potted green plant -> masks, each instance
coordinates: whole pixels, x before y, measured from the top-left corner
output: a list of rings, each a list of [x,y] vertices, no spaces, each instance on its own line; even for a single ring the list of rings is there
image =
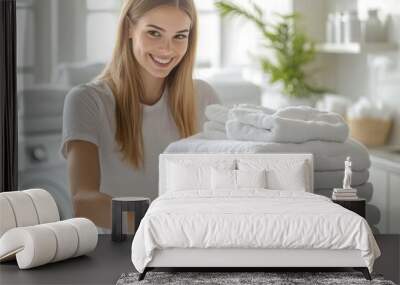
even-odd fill
[[[222,17],[231,16],[241,17],[248,20],[256,26],[263,36],[263,47],[272,50],[272,56],[258,56],[262,71],[268,75],[270,84],[280,83],[282,87],[281,93],[285,95],[287,102],[294,101],[296,106],[300,102],[311,102],[310,106],[315,102],[318,95],[324,93],[324,89],[313,86],[307,81],[308,77],[305,70],[305,66],[312,62],[315,58],[316,51],[314,42],[303,32],[298,27],[297,23],[299,16],[298,14],[292,14],[284,15],[276,14],[277,22],[272,24],[265,21],[262,9],[256,4],[251,2],[252,9],[246,9],[230,1],[217,1],[215,4]]]

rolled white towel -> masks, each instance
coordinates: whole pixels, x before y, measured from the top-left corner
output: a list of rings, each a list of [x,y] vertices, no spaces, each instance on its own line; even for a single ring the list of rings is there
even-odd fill
[[[273,141],[272,133],[270,130],[262,129],[256,127],[251,125],[242,123],[235,119],[231,120],[228,120],[226,124],[226,134],[228,139],[237,140],[248,141],[252,141],[269,142]]]
[[[228,139],[239,140],[259,141],[264,142],[296,143],[301,143],[312,140],[339,142],[344,142],[348,136],[348,127],[340,129],[335,132],[330,131],[325,125],[319,124],[305,123],[301,121],[277,118],[274,119],[274,127],[270,129],[263,129],[247,124],[242,123],[237,120],[229,120],[226,124],[226,132]]]
[[[204,138],[212,140],[226,140],[227,138],[227,136],[225,132],[217,131],[213,130],[209,130],[207,131],[203,131],[202,134]]]
[[[343,117],[339,114],[331,112],[318,110],[318,109],[307,106],[291,106],[289,107],[283,108],[277,111],[274,115],[278,117],[290,119],[294,119],[298,120],[314,122],[317,121],[321,121],[321,123],[333,124],[338,123],[345,124]]]
[[[223,123],[215,121],[206,121],[203,125],[203,133],[206,138],[215,140],[216,139],[226,139],[225,124],[226,123]]]
[[[286,142],[299,143],[311,140],[316,140],[342,142],[348,138],[349,130],[348,126],[344,120],[339,114],[317,110],[307,106],[294,106],[281,109],[272,114],[257,112],[241,109],[232,109],[229,113],[230,120],[226,123],[227,138],[244,140],[246,137],[250,140],[272,142]]]
[[[251,113],[256,112],[260,112],[268,114],[272,114],[276,111],[275,110],[265,107],[259,105],[249,104],[235,104],[234,106],[217,104],[211,104],[206,107],[205,111],[205,115],[208,120],[224,124],[229,118],[229,114],[231,110],[242,110],[240,111]]]
[[[272,114],[276,112],[276,110],[274,109],[268,108],[260,105],[250,104],[237,104],[231,109],[239,109],[251,111],[257,112],[258,111],[262,112],[266,114]]]
[[[208,105],[205,110],[205,115],[208,120],[217,122],[221,123],[225,123],[228,119],[228,112],[230,108],[230,107],[218,104],[210,104],[212,105]]]
[[[259,128],[270,129],[274,127],[274,122],[275,118],[290,119],[307,122],[308,123],[324,124],[328,127],[332,125],[336,127],[342,125],[346,125],[346,124],[342,116],[336,113],[329,112],[325,111],[321,111],[307,106],[292,106],[290,107],[283,108],[275,112],[274,113],[272,109],[270,112],[253,112],[252,110],[248,110],[239,108],[232,108],[230,111],[231,118],[234,118],[243,123],[252,125]]]
[[[203,131],[217,131],[225,133],[225,124],[223,123],[218,122],[214,121],[206,121],[203,126]]]
[[[252,109],[234,108],[232,108],[229,112],[229,120],[234,120],[246,125],[249,125],[257,128],[264,129],[270,129],[273,127],[273,123],[274,117],[261,111],[256,111]]]

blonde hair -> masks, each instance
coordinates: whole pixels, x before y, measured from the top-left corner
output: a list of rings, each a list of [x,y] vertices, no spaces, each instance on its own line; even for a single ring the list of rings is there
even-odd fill
[[[120,14],[115,44],[111,60],[97,79],[104,80],[110,87],[116,100],[116,131],[115,138],[125,159],[135,168],[139,168],[144,165],[144,150],[142,130],[142,107],[141,102],[143,98],[144,88],[139,72],[139,64],[134,56],[129,35],[130,20],[135,24],[144,13],[160,5],[171,5],[179,8],[188,14],[191,19],[191,26],[186,53],[179,64],[170,72],[166,79],[165,85],[169,93],[168,104],[171,113],[181,137],[187,137],[197,132],[197,116],[196,99],[193,80],[193,71],[197,40],[197,16],[193,0],[125,0]]]

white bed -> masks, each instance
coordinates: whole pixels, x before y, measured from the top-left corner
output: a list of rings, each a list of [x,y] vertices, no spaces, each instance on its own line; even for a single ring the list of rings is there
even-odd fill
[[[304,267],[352,267],[361,269],[366,278],[370,277],[374,260],[381,254],[366,220],[322,196],[313,194],[313,160],[311,154],[292,154],[161,154],[159,162],[159,189],[160,197],[153,202],[141,223],[132,243],[132,261],[137,270],[142,273],[140,279],[144,278],[146,271],[156,267]],[[229,169],[232,162],[234,169],[257,172],[259,167],[267,169],[268,189],[255,188],[227,189],[212,189],[204,188],[208,179],[203,171],[193,178],[193,188],[174,191],[190,182],[189,172],[182,168],[181,179],[168,169],[177,164],[188,168],[192,166],[213,167]],[[177,185],[174,180],[182,180]]]

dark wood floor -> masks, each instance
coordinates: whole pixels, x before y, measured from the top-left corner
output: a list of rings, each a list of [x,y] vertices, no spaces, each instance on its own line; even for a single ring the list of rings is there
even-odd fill
[[[15,261],[0,264],[0,285],[17,284],[115,284],[121,274],[125,272],[135,271],[130,259],[131,237],[124,242],[118,243],[112,242],[110,236],[106,235],[101,235],[96,250],[88,255],[51,264],[28,270],[19,270]],[[376,239],[382,252],[382,256],[375,262],[374,272],[384,274],[385,278],[393,281],[398,284],[400,280],[400,235],[377,235]]]

